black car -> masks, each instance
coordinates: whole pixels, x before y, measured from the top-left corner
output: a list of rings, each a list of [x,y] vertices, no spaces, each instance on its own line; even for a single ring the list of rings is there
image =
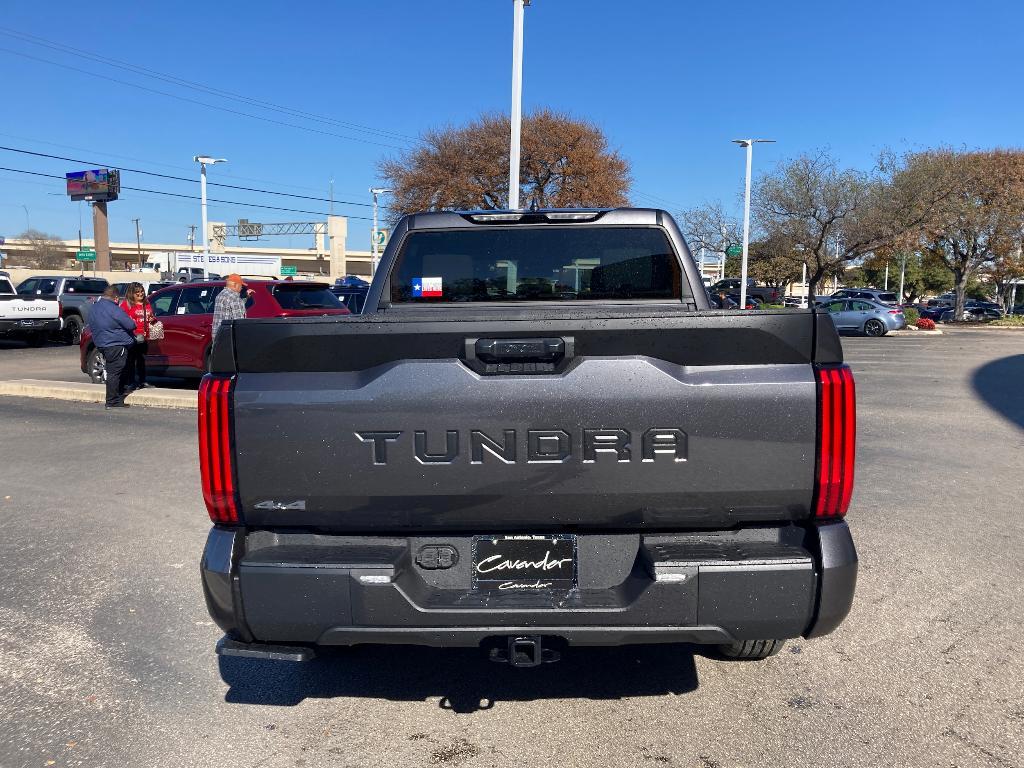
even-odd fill
[[[336,284],[328,288],[346,307],[353,314],[360,314],[365,301],[368,290],[368,286],[345,286]]]

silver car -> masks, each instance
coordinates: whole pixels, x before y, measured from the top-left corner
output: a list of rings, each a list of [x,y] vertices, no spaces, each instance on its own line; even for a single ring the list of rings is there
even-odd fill
[[[883,336],[890,331],[903,329],[907,325],[905,317],[901,308],[862,299],[837,299],[822,302],[819,306],[828,312],[834,323],[837,330],[841,332],[860,332],[870,336]]]

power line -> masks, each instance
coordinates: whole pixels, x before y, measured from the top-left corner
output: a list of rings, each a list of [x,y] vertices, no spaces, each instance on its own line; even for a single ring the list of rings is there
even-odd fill
[[[245,202],[211,198],[207,197],[207,201],[211,202],[237,206],[306,214],[327,217],[329,213],[296,209]],[[200,196],[121,185],[121,189],[126,190],[186,199],[195,200],[200,200]],[[66,177],[52,174],[0,166],[0,171],[5,171],[61,180],[65,181]],[[348,216],[348,218],[368,221],[372,221],[372,217],[356,216]]]
[[[107,66],[128,71],[182,87],[213,95],[227,98],[261,108],[317,122],[332,124],[348,129],[371,134],[386,138],[417,142],[419,138],[388,130],[340,120],[306,111],[300,110],[229,91],[224,90],[120,60],[98,55],[92,52],[9,28],[0,27],[0,33],[31,44],[89,59]]]
[[[76,72],[144,91],[232,114],[322,135],[378,146],[401,150],[406,148],[396,145],[377,142],[362,138],[344,135],[244,112],[155,89],[86,70],[6,48],[0,48],[0,51]]]
[[[97,167],[106,167],[124,171],[190,183],[198,183],[197,179],[136,169],[110,164],[73,158],[0,145],[0,150],[50,159],[59,160]],[[213,186],[257,193],[289,197],[320,202],[330,202],[347,205],[365,207],[372,207],[372,203],[358,202],[316,197],[248,187],[215,182],[208,182],[208,186]]]

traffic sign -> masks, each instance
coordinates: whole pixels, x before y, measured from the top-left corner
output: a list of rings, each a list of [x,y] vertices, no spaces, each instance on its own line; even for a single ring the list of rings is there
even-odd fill
[[[297,266],[282,266],[280,271],[283,276],[297,276]]]
[[[389,229],[378,229],[375,234],[377,247],[380,249],[386,246],[389,234]]]
[[[726,250],[726,257],[734,257],[741,256],[743,250],[741,245],[729,245]]]
[[[86,248],[76,252],[76,260],[80,262],[95,262],[97,258],[96,252],[94,249]]]

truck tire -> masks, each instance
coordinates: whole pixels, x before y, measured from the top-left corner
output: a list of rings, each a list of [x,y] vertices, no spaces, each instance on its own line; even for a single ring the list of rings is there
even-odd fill
[[[77,345],[80,341],[84,325],[81,318],[73,315],[65,318],[65,327],[63,333],[63,340],[66,345]]]
[[[94,348],[89,354],[87,361],[87,371],[93,384],[104,384],[106,380],[105,360],[100,349]]]
[[[739,641],[729,644],[718,645],[719,651],[725,658],[743,660],[761,660],[777,654],[784,644],[786,640],[749,640],[745,641]]]

